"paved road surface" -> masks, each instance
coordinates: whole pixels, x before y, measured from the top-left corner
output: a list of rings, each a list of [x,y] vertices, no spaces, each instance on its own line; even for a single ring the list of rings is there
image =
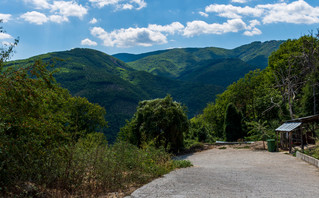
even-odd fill
[[[193,163],[194,167],[176,170],[138,189],[132,193],[131,198],[206,198],[214,197],[213,198],[225,197],[229,198],[254,197],[295,198],[319,198],[319,169],[293,157],[282,153],[271,153],[264,151],[253,151],[246,149],[235,149],[229,148],[224,150],[214,149],[205,151],[184,157]]]

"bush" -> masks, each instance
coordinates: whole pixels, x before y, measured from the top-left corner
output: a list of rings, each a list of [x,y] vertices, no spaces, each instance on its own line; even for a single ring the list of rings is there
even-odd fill
[[[154,146],[157,148],[164,147],[167,151],[176,152],[183,148],[184,133],[187,133],[189,128],[188,119],[186,115],[185,108],[178,103],[174,101],[171,96],[167,96],[163,99],[146,100],[139,103],[137,110],[130,122],[127,123],[121,130],[119,134],[119,139],[122,140],[127,141],[141,148],[146,148],[149,146]]]

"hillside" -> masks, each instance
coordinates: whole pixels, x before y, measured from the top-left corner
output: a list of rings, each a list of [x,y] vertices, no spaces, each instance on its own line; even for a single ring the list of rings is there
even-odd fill
[[[127,62],[133,68],[137,70],[149,72],[153,74],[166,77],[184,79],[183,74],[188,74],[188,79],[197,78],[195,77],[190,77],[191,71],[195,70],[200,71],[195,67],[200,67],[202,63],[208,61],[235,58],[240,59],[239,65],[242,60],[248,65],[252,66],[251,69],[264,68],[268,65],[268,56],[274,51],[279,48],[280,44],[284,41],[268,41],[266,42],[255,42],[232,49],[231,50],[227,49],[211,47],[203,48],[181,48],[168,50],[158,51],[154,54],[148,53],[138,55],[126,54],[115,54],[113,56]],[[135,60],[133,58],[141,58]],[[207,67],[211,66],[206,64]],[[222,72],[226,73],[227,71]]]
[[[230,50],[219,48],[192,48],[165,50],[146,53],[138,55],[124,54],[119,54],[114,56],[120,57],[124,60],[137,60],[127,64],[117,58],[96,50],[76,48],[68,51],[56,52],[41,55],[27,59],[10,62],[6,66],[23,65],[30,64],[39,58],[45,62],[54,63],[59,72],[55,74],[58,83],[69,90],[72,95],[86,97],[90,102],[97,103],[104,107],[107,112],[106,119],[110,128],[104,129],[109,141],[114,141],[119,130],[125,123],[125,119],[130,119],[135,112],[139,101],[147,99],[161,98],[170,93],[176,101],[180,102],[188,107],[188,116],[191,117],[201,113],[207,103],[214,101],[216,94],[222,93],[228,85],[236,81],[250,71],[258,67],[264,67],[268,59],[266,57],[282,42],[278,41],[264,42],[266,43],[256,42]]]
[[[189,117],[199,114],[209,101],[212,101],[217,93],[221,93],[224,88],[213,85],[205,85],[198,83],[185,82],[153,75],[143,71],[136,71],[123,62],[113,57],[99,51],[88,49],[74,49],[67,51],[50,53],[19,61],[9,62],[6,66],[14,66],[30,64],[36,60],[40,59],[46,62],[55,62],[55,67],[60,71],[54,75],[58,82],[64,87],[70,90],[72,95],[86,97],[90,102],[97,103],[104,107],[107,112],[106,118],[109,126],[105,131],[109,141],[114,141],[120,127],[124,125],[126,119],[130,119],[135,112],[138,102],[142,100],[164,97],[169,93],[177,101],[185,104],[188,108]]]
[[[200,62],[194,65],[193,68],[189,69],[182,73],[178,79],[185,81],[196,82],[206,84],[211,84],[221,86],[225,88],[231,83],[235,81],[239,78],[243,76],[250,71],[256,69],[256,67],[252,66],[241,60],[237,58],[228,58],[224,59],[214,59]]]

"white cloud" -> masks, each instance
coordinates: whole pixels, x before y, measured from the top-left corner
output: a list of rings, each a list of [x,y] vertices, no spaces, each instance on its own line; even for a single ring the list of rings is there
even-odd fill
[[[249,36],[259,35],[262,34],[261,30],[257,28],[253,28],[252,30],[248,30],[244,32],[244,35]]]
[[[262,19],[263,24],[277,23],[282,22],[282,23],[305,24],[312,24],[319,23],[319,7],[313,7],[303,0],[297,0],[290,3],[285,3],[285,1],[279,0],[280,3],[268,4],[261,4],[254,7],[245,6],[245,7],[221,4],[212,4],[206,7],[205,10],[206,13],[217,13],[219,17],[232,18],[254,17],[260,19]],[[232,2],[243,2],[240,0],[232,0]]]
[[[260,25],[260,22],[257,20],[251,20],[249,26],[247,26],[247,28],[245,29],[247,29],[243,34],[247,36],[251,36],[258,35],[262,34],[262,31],[254,26]]]
[[[67,21],[69,21],[67,17],[58,15],[52,15],[49,17],[50,21],[57,23],[69,22]]]
[[[70,1],[53,1],[51,5],[50,2],[51,0],[24,0],[25,3],[29,3],[33,5],[36,9],[46,9],[50,11],[51,15],[52,16],[48,17],[43,13],[37,12],[36,11],[28,12],[25,14],[21,16],[23,18],[31,23],[34,23],[40,25],[44,23],[49,21],[53,22],[58,23],[68,22],[69,21],[68,17],[77,17],[81,19],[88,13],[88,9],[79,4],[75,1],[74,0]]]
[[[91,40],[87,38],[81,41],[81,45],[93,46],[97,46],[97,43],[96,42]]]
[[[115,30],[109,33],[100,27],[93,27],[95,28],[91,29],[91,34],[96,37],[102,40],[103,41],[103,45],[112,47],[114,46],[123,48],[137,46],[145,46],[145,47],[154,45],[155,44],[162,44],[167,43],[167,38],[161,32],[157,32],[150,30],[146,28],[132,28]]]
[[[134,9],[139,10],[146,7],[147,5],[147,3],[143,0],[88,0],[95,5],[100,8],[102,8],[106,6],[116,6],[114,7],[118,10],[130,10]]]
[[[93,24],[95,24],[99,21],[95,18],[91,18],[93,19],[88,23]]]
[[[256,26],[260,26],[262,21],[263,24],[280,23],[307,24],[314,24],[319,23],[319,7],[311,6],[304,0],[295,0],[289,3],[287,0],[278,0],[277,3],[261,4],[254,7],[246,6],[236,6],[229,4],[228,5],[222,4],[212,4],[206,7],[204,12],[199,12],[203,16],[207,16],[204,14],[212,13],[216,13],[218,16],[230,19],[241,19],[237,21],[229,20],[226,23],[220,24],[215,23],[209,24],[203,21],[198,21],[188,22],[184,32],[184,36],[192,36],[200,34],[221,34],[233,31],[228,28],[236,24],[239,26],[235,26],[234,31],[245,30],[244,35],[249,36],[259,35],[263,32]],[[245,3],[250,0],[232,0],[233,3]],[[249,23],[246,20],[250,19]],[[245,24],[250,24],[245,26]]]
[[[14,38],[10,35],[6,33],[2,32],[0,32],[0,40],[7,39],[11,39]]]
[[[134,3],[138,5],[137,10],[139,10],[146,7],[147,5],[147,3],[143,0],[130,0],[131,3]]]
[[[217,23],[209,24],[203,21],[196,21],[188,22],[183,35],[189,37],[202,34],[224,34],[230,32],[237,32],[243,30],[247,28],[246,24],[240,19],[233,19],[231,20],[227,20],[227,22],[220,24]]]
[[[184,27],[180,22],[175,22],[168,25],[163,25],[165,26],[155,24],[151,24],[146,27],[141,28],[137,27],[133,28],[132,27],[125,29],[124,28],[116,30],[110,32],[106,32],[103,28],[99,27],[95,27],[91,29],[91,34],[96,37],[103,41],[103,46],[117,47],[124,48],[136,46],[143,46],[147,47],[149,46],[163,44],[167,43],[167,35],[173,35],[176,33],[183,33]]]
[[[260,16],[263,14],[263,9],[259,8],[254,8],[247,6],[243,7],[230,5],[218,4],[212,4],[208,6],[205,9],[206,12],[213,12],[218,13],[219,16],[229,18],[242,18],[242,15],[249,16],[259,17]]]
[[[52,5],[51,6],[51,12],[55,12],[65,17],[71,17],[69,16],[76,17],[82,19],[84,15],[86,15],[88,12],[87,8],[86,8],[81,5],[80,5],[73,1],[54,1]]]
[[[174,32],[179,32],[183,31],[184,27],[185,26],[178,22],[173,22],[172,24],[163,26],[162,25],[150,24],[148,27],[148,29],[153,31],[160,32],[165,32],[173,35],[176,33]]]
[[[12,15],[10,14],[4,14],[0,13],[0,19],[2,19],[4,23],[8,22],[11,18]]]
[[[201,16],[208,17],[209,15],[207,13],[200,11],[199,13]]]
[[[237,3],[246,3],[248,1],[246,0],[232,0],[232,2]]]
[[[259,5],[256,7],[264,9],[267,13],[263,18],[263,20],[262,20],[264,24],[275,23],[284,22],[282,23],[304,24],[312,24],[319,23],[319,7],[313,7],[303,0],[299,0],[293,2],[289,4],[285,3],[269,4],[263,5]]]
[[[49,5],[48,0],[24,0],[25,3],[30,3],[34,5],[36,9],[49,9],[50,7],[50,3]]]
[[[120,4],[122,5],[118,5],[118,9],[123,10],[131,10],[135,7],[131,4]]]
[[[30,22],[28,23],[33,23],[38,25],[42,25],[42,24],[47,22],[48,20],[48,18],[42,13],[35,11],[31,11],[33,12],[28,12],[20,16],[20,17],[26,21]]]

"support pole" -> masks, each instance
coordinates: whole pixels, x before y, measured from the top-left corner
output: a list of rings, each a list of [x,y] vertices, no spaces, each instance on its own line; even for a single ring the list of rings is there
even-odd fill
[[[304,148],[303,135],[303,130],[301,126],[300,128],[301,142],[301,146],[302,152],[304,152]]]
[[[276,131],[276,138],[277,136],[276,140],[277,138],[276,143],[276,151],[279,151],[278,145],[279,137],[279,132]]]
[[[289,132],[289,139],[288,137],[289,145],[289,152],[291,155],[292,151],[292,132]]]

